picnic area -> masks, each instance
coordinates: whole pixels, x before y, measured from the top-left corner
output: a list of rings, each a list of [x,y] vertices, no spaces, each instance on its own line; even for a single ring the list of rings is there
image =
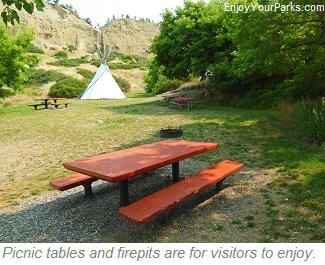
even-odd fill
[[[154,9],[144,1],[116,2],[116,11],[110,1],[103,1],[98,5],[84,1],[73,1],[73,7],[68,1],[18,0],[2,0],[0,7],[0,243],[147,243],[324,243],[325,144],[324,3],[312,5],[306,0],[299,1],[309,12],[272,11],[268,1],[245,1],[255,8],[248,13],[224,9],[237,7],[223,1],[156,1]]]
[[[0,109],[1,151],[1,205],[2,241],[27,242],[234,242],[270,242],[319,241],[322,229],[317,218],[312,217],[320,205],[317,193],[322,174],[322,150],[301,141],[299,134],[293,128],[287,117],[272,111],[241,110],[217,107],[205,101],[204,108],[180,112],[174,109],[157,106],[156,98],[142,92],[127,93],[128,100],[102,101],[73,101],[73,106],[61,112],[53,111],[36,111],[25,104]],[[214,188],[208,188],[167,212],[167,222],[162,222],[158,217],[139,227],[119,216],[120,206],[119,185],[101,180],[92,183],[92,196],[86,197],[82,186],[63,191],[55,191],[48,183],[74,173],[65,168],[62,164],[130,148],[165,141],[159,137],[159,130],[164,125],[185,128],[183,137],[176,139],[218,144],[218,148],[179,161],[179,175],[181,179],[190,177],[221,161],[228,160],[238,161],[246,165],[241,170],[225,180],[223,189],[217,194]],[[129,196],[132,203],[173,185],[172,168],[170,164],[136,176],[129,180]],[[301,199],[307,204],[300,206]]]

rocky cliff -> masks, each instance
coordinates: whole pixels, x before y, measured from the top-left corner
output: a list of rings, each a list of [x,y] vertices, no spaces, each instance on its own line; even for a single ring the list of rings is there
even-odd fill
[[[121,19],[113,21],[101,29],[102,33],[97,29],[88,24],[81,19],[78,14],[63,5],[45,3],[46,6],[43,12],[36,11],[31,15],[25,12],[20,12],[21,22],[29,27],[34,28],[36,34],[34,44],[42,48],[48,49],[52,48],[59,49],[72,45],[82,52],[86,52],[94,49],[94,44],[99,44],[100,36],[103,36],[104,43],[113,47],[113,51],[125,54],[132,54],[144,57],[149,56],[147,51],[150,44],[150,40],[159,33],[159,26],[153,23],[128,19]],[[2,9],[0,3],[0,11]]]
[[[103,33],[105,43],[109,43],[112,47],[114,52],[118,52],[124,54],[132,54],[144,57],[148,57],[148,49],[151,44],[151,40],[159,33],[159,25],[152,23],[143,21],[139,21],[128,18],[123,19],[115,20],[110,23],[106,26],[101,29]]]

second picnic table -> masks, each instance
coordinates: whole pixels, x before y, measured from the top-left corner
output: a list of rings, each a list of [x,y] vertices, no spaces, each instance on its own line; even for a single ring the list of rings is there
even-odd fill
[[[61,102],[59,103],[56,101],[60,100],[64,100],[67,98],[62,98],[49,97],[45,98],[40,98],[35,100],[42,101],[44,102],[40,103],[35,103],[27,105],[30,106],[34,107],[35,110],[37,110],[37,107],[42,106],[44,106],[45,109],[49,109],[48,106],[50,105],[54,105],[56,109],[58,109],[60,105],[65,105],[66,109],[70,103],[71,105],[71,102]],[[52,100],[55,102],[53,103],[49,102]]]
[[[55,102],[53,103],[57,103],[57,100],[64,100],[67,98],[56,98],[46,97],[48,98],[43,98],[37,99],[35,100],[44,101],[44,105],[46,109],[48,109],[48,105],[50,105],[49,101],[52,100]]]

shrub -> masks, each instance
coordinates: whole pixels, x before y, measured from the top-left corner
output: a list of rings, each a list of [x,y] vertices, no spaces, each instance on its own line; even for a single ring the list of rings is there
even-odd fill
[[[33,55],[26,55],[25,59],[25,63],[30,67],[35,67],[39,65],[40,60],[36,54],[31,54]]]
[[[44,54],[44,51],[40,48],[32,44],[30,44],[27,48],[27,52],[29,53]]]
[[[26,81],[23,83],[27,86],[38,85],[48,84],[47,83],[55,81],[57,82],[67,77],[65,74],[57,72],[52,70],[48,71],[41,69],[36,69],[30,68],[29,70],[28,68],[24,74]]]
[[[76,47],[75,47],[72,45],[68,45],[68,48],[69,52],[72,52],[77,50]]]
[[[131,84],[126,79],[118,77],[113,75],[114,78],[117,83],[123,92],[128,92],[130,90],[131,86]]]
[[[88,63],[87,58],[87,56],[84,56],[80,58],[66,59],[59,60],[55,62],[48,62],[47,64],[56,66],[71,67],[77,67],[81,65],[79,64],[83,64]]]
[[[80,66],[80,63],[76,61],[72,60],[59,60],[55,62],[49,62],[46,64],[57,66],[72,67],[76,67]]]
[[[123,61],[126,62],[138,62],[140,58],[138,56],[134,55],[123,55],[122,58]]]
[[[50,89],[49,96],[54,97],[77,98],[76,97],[78,96],[84,91],[87,86],[87,84],[85,81],[76,79],[76,78],[69,77],[67,78],[62,80],[53,85]]]
[[[68,53],[64,51],[58,51],[58,52],[54,54],[54,57],[63,59],[67,59],[68,57]]]
[[[91,64],[92,65],[96,65],[94,66],[99,67],[101,65],[102,61],[101,59],[96,59],[92,61]]]
[[[294,106],[293,117],[295,123],[301,132],[309,138],[314,144],[321,145],[325,140],[325,100],[323,99],[318,102],[304,101],[297,102]]]
[[[126,63],[128,64],[120,63],[110,63],[107,65],[111,68],[109,69],[128,69],[141,68],[142,66],[140,64],[136,63]]]
[[[160,75],[158,81],[152,90],[155,94],[158,94],[173,90],[177,89],[182,83],[182,81],[181,80],[173,79],[169,79],[166,77],[162,75]]]
[[[83,76],[84,78],[85,79],[89,81],[94,77],[95,74],[96,73],[89,70],[83,69],[78,68],[77,71],[77,73]]]

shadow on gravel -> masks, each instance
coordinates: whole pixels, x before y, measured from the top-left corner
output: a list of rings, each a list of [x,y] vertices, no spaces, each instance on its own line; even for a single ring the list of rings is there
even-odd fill
[[[90,198],[84,197],[82,188],[78,188],[77,192],[73,191],[60,193],[59,196],[50,200],[46,198],[32,201],[31,205],[24,205],[22,210],[12,213],[0,214],[0,230],[1,242],[116,242],[135,242],[156,241],[155,235],[166,225],[169,226],[174,218],[186,213],[214,195],[215,191],[214,187],[175,208],[168,219],[166,224],[162,224],[159,217],[141,227],[137,227],[118,216],[119,204],[119,193],[117,185],[106,183],[100,183],[94,186],[94,196]],[[171,166],[165,167],[135,178],[130,181],[130,196],[131,202],[138,200],[154,192],[172,184],[171,176]],[[187,176],[195,173],[203,169],[205,165],[199,165],[193,160],[189,160],[181,164],[182,175]],[[40,202],[40,200],[49,200],[48,202]],[[230,185],[228,183],[225,188]]]

